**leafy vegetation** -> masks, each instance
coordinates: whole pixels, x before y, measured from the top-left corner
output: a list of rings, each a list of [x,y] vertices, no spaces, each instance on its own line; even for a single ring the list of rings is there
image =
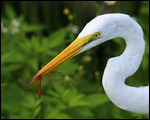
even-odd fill
[[[60,66],[42,80],[42,95],[40,101],[38,98],[38,89],[36,84],[28,87],[24,87],[27,82],[28,82],[29,78],[19,80],[22,77],[31,77],[42,67],[50,61],[68,45],[74,40],[85,25],[85,24],[96,16],[101,14],[119,12],[128,14],[134,17],[144,30],[146,45],[145,53],[140,67],[136,74],[127,79],[126,83],[133,86],[148,85],[149,75],[149,1],[118,1],[111,5],[101,1],[92,1],[62,2],[38,1],[7,2],[3,1],[1,4],[1,76],[1,119],[57,119],[100,119],[148,119],[149,115],[141,115],[122,110],[111,103],[105,93],[101,83],[103,72],[108,58],[119,55],[122,53],[125,47],[125,43],[122,39],[117,38],[112,41],[103,44],[85,52],[66,62]]]

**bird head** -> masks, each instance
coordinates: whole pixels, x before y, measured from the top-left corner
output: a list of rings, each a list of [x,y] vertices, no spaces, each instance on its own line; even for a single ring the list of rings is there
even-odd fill
[[[46,74],[50,72],[57,67],[66,61],[70,59],[78,54],[79,54],[91,48],[104,42],[109,39],[111,39],[117,36],[117,35],[113,33],[118,33],[113,31],[115,31],[117,27],[115,23],[117,19],[110,19],[114,16],[108,15],[104,15],[98,16],[88,23],[87,24],[75,40],[66,48],[52,60],[46,65],[38,72],[34,75],[32,79],[26,84],[29,85],[33,83],[38,80],[42,77],[46,75]]]
[[[91,48],[91,45],[96,46],[90,43],[92,43],[92,42],[100,39],[101,37],[101,32],[97,31],[99,32],[97,32],[90,34],[87,35],[83,37],[79,38],[78,37],[66,48],[52,60],[46,65],[38,72],[33,76],[33,78],[25,85],[29,85],[39,80],[39,78],[41,78],[63,63],[68,60],[80,53],[88,49],[91,49],[87,45],[91,44],[90,46]]]

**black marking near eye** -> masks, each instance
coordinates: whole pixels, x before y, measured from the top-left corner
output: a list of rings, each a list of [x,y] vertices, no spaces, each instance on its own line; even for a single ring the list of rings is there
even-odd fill
[[[91,38],[88,42],[89,43],[93,41],[95,39]]]
[[[100,38],[102,37],[100,37],[101,33],[99,32],[98,32],[94,33],[94,34],[88,41],[83,44],[83,46],[84,46],[91,42]]]

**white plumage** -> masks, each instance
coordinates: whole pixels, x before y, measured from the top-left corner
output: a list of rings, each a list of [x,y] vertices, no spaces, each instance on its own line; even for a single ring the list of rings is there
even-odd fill
[[[124,52],[119,56],[111,58],[108,60],[104,73],[102,82],[106,93],[112,102],[117,106],[125,110],[131,111],[136,113],[147,114],[149,113],[149,86],[143,87],[132,87],[125,84],[125,79],[135,73],[139,67],[140,63],[141,63],[145,48],[145,42],[143,38],[143,33],[142,29],[139,24],[135,21],[129,16],[124,14],[116,13],[114,14],[106,14],[99,16],[98,16],[88,23],[81,32],[78,37],[79,38],[86,36],[95,32],[101,32],[101,38],[90,43],[85,46],[80,52],[80,53],[85,51],[97,45],[114,38],[119,37],[123,38],[124,39],[126,43],[126,47]]]

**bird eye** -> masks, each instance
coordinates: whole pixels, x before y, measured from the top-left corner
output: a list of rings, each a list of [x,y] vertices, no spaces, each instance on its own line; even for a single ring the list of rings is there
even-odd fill
[[[98,40],[96,39],[100,38],[101,32],[98,32],[94,33],[94,34],[89,40],[87,43],[89,43],[93,41],[94,40]]]
[[[94,39],[98,38],[101,34],[100,32],[96,32],[93,36]]]

